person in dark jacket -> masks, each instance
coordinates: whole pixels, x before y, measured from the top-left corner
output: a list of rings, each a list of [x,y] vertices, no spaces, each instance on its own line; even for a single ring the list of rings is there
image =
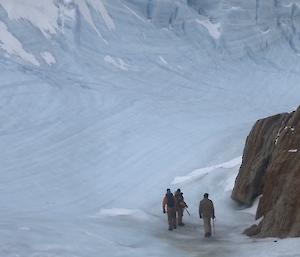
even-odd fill
[[[213,202],[209,199],[208,198],[208,193],[205,193],[204,196],[203,200],[200,201],[199,206],[199,215],[200,219],[203,219],[204,228],[205,232],[205,237],[210,237],[211,235],[211,219],[213,219],[215,218],[214,207]]]
[[[164,198],[162,203],[163,213],[166,213],[166,205],[167,207],[167,212],[169,228],[170,231],[177,228],[176,221],[176,211],[178,207],[178,203],[177,199],[172,193],[170,189],[167,189],[167,192]]]

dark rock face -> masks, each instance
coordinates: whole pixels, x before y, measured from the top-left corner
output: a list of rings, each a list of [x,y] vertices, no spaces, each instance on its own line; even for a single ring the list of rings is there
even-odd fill
[[[240,204],[251,204],[256,197],[261,196],[256,215],[256,219],[263,217],[258,226],[253,226],[243,231],[246,235],[258,237],[300,237],[300,106],[295,112],[279,114],[265,119],[258,120],[252,129],[246,141],[243,156],[243,161],[236,179],[234,188],[231,195],[232,199]]]

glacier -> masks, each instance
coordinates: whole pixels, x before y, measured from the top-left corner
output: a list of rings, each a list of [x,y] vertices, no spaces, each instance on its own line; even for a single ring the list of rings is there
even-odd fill
[[[241,235],[244,229],[255,222],[252,209],[235,205],[230,198],[231,190],[240,165],[242,152],[246,138],[252,126],[258,119],[279,113],[292,111],[299,106],[300,1],[282,0],[222,0],[48,0],[0,0],[0,36],[1,94],[0,107],[1,165],[0,200],[2,208],[0,218],[2,245],[0,249],[1,256],[81,256],[163,256],[167,253],[173,256],[297,256],[299,240],[294,238],[282,240],[272,238],[257,240]],[[186,226],[170,233],[167,229],[167,220],[161,209],[161,204],[166,188],[182,188],[191,215],[183,215]],[[216,209],[216,233],[209,241],[203,237],[202,224],[198,216],[198,204],[205,192],[209,192]]]

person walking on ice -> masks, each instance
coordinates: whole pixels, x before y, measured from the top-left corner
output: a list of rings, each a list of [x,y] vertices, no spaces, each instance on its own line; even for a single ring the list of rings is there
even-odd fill
[[[177,189],[174,194],[177,199],[178,203],[177,214],[177,218],[178,226],[183,226],[186,224],[182,222],[183,214],[185,208],[188,208],[188,206],[184,200],[183,194],[180,189]]]
[[[167,189],[167,191],[162,203],[163,213],[166,213],[166,205],[167,207],[167,215],[168,219],[169,229],[171,232],[173,229],[177,229],[176,220],[176,211],[178,207],[178,202],[175,196],[174,197],[170,189]]]
[[[200,219],[203,219],[204,228],[205,232],[205,237],[210,237],[211,235],[211,219],[214,219],[215,217],[213,202],[209,199],[208,198],[209,194],[205,192],[204,197],[200,202],[199,205],[199,215]]]

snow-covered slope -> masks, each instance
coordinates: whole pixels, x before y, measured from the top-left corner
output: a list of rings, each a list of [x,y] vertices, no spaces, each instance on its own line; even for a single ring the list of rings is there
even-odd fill
[[[219,210],[223,210],[219,217],[221,234],[217,241],[232,254],[229,231],[239,234],[254,218],[235,213],[235,208],[229,197],[246,137],[255,121],[265,116],[292,110],[299,105],[299,1],[169,0],[52,0],[0,0],[0,66],[1,70],[0,93],[1,192],[0,196],[3,245],[1,256],[89,256],[101,253],[105,256],[162,256],[167,251],[179,256],[194,256],[198,254],[197,241],[202,239],[201,222],[197,217],[198,202],[207,189]],[[166,218],[161,212],[161,201],[167,187],[183,189],[191,214],[185,221],[190,224],[180,233],[171,235],[166,231]],[[209,243],[207,251],[223,257],[223,249],[215,251]],[[176,238],[184,238],[182,245],[173,247]],[[221,165],[231,160],[234,165]]]

